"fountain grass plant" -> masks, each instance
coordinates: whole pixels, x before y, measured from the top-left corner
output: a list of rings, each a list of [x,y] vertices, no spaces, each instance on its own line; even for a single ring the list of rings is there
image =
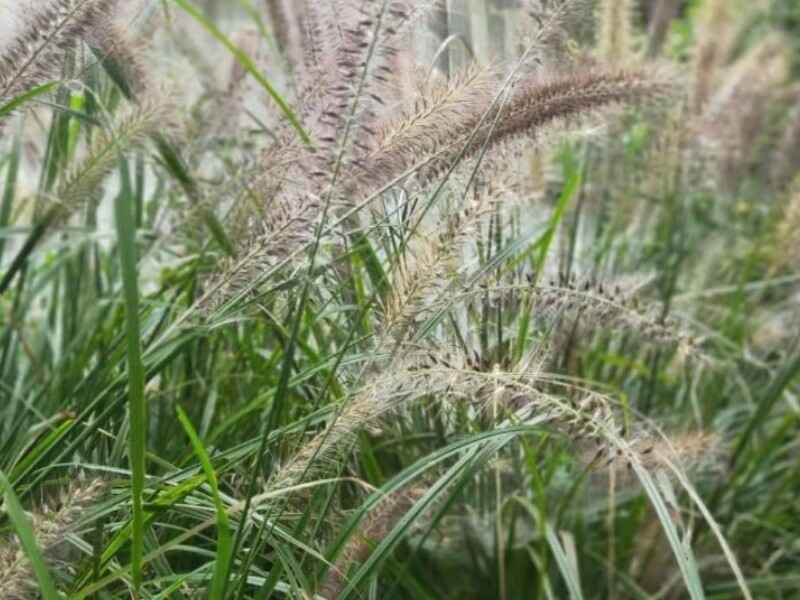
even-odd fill
[[[146,1],[124,19],[115,1],[44,0],[32,7],[0,58],[0,598],[466,598],[790,598],[800,593],[797,503],[800,277],[796,267],[800,122],[791,43],[758,2],[734,11],[727,1],[707,0],[689,10],[672,0],[658,2],[648,23],[633,0],[525,0],[509,10],[517,52],[441,71],[416,50],[439,3],[390,0],[246,3],[241,32],[213,19],[188,0]]]

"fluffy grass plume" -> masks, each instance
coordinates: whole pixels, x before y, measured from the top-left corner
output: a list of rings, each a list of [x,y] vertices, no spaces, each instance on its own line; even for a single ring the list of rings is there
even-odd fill
[[[75,525],[93,508],[105,487],[101,480],[88,480],[81,478],[59,492],[58,498],[45,504],[32,514],[32,524],[37,544],[48,566],[55,571],[70,567],[76,561],[75,554],[66,536],[71,533]],[[37,596],[38,585],[29,562],[16,540],[4,540],[0,553],[0,577],[3,583],[0,589],[0,600],[26,600]]]
[[[116,4],[116,0],[50,0],[41,3],[23,18],[23,24],[0,57],[0,100],[12,98],[60,74],[62,60],[65,54],[76,47],[85,36],[96,34]]]

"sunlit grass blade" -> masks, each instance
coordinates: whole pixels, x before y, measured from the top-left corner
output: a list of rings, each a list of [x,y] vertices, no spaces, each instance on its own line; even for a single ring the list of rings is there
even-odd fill
[[[700,511],[709,527],[716,537],[733,572],[740,590],[745,600],[752,600],[752,595],[738,561],[726,538],[723,534],[719,525],[700,496],[695,488],[680,469],[670,462],[666,462],[668,467],[681,484],[689,496]]]
[[[578,575],[558,537],[551,523],[547,522],[545,526],[546,537],[559,569],[566,583],[572,600],[583,600],[584,597]]]
[[[633,459],[630,463],[654,509],[677,562],[691,600],[704,600],[705,594],[699,577],[699,567],[690,545],[691,542],[689,538],[681,540],[672,517],[659,489],[649,472],[639,463],[638,459]]]

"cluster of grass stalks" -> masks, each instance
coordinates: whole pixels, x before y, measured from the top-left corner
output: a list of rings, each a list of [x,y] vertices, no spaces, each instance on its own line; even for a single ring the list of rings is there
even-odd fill
[[[800,387],[800,85],[790,9],[774,1],[588,0],[353,0],[225,2],[212,13],[187,0],[42,0],[18,16],[0,60],[0,600],[35,598],[502,598],[792,598],[800,594],[798,396]],[[476,55],[473,42],[485,30],[503,39],[490,56]]]

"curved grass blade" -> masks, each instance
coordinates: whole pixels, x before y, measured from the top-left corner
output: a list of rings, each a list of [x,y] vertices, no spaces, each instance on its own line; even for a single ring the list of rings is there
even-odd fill
[[[719,525],[707,506],[686,476],[675,464],[668,460],[664,462],[678,480],[691,499],[700,511],[721,547],[724,555],[730,566],[740,590],[745,600],[752,600],[752,595],[738,561],[734,553],[723,534]]]
[[[36,441],[36,443],[26,450],[25,456],[18,463],[14,465],[10,473],[12,481],[16,481],[21,473],[25,472],[37,461],[59,443],[70,429],[74,423],[74,419],[68,419],[51,431],[43,435],[41,439]]]
[[[400,489],[406,483],[442,460],[443,456],[466,451],[463,456],[440,477],[398,522],[389,534],[379,543],[370,556],[355,573],[339,596],[343,600],[353,594],[358,586],[367,581],[405,535],[415,520],[438,501],[440,497],[465,477],[471,476],[475,468],[485,463],[516,436],[533,429],[529,426],[491,432],[476,436],[465,443],[460,441],[445,448],[446,452],[439,452],[427,458],[422,459],[396,477],[365,504],[364,511],[368,510],[384,497]],[[352,521],[347,532],[349,534],[358,521]]]
[[[0,119],[17,109],[30,100],[52,90],[61,83],[56,81],[57,82],[49,82],[36,87],[25,93],[15,97],[0,107]]]
[[[558,537],[551,523],[547,522],[545,526],[546,537],[559,569],[566,583],[572,600],[584,600],[578,575]]]
[[[677,562],[690,596],[694,600],[704,600],[705,596],[699,576],[698,565],[690,546],[686,543],[681,542],[676,527],[660,492],[650,473],[644,468],[636,457],[630,454],[630,463],[655,510]]]

